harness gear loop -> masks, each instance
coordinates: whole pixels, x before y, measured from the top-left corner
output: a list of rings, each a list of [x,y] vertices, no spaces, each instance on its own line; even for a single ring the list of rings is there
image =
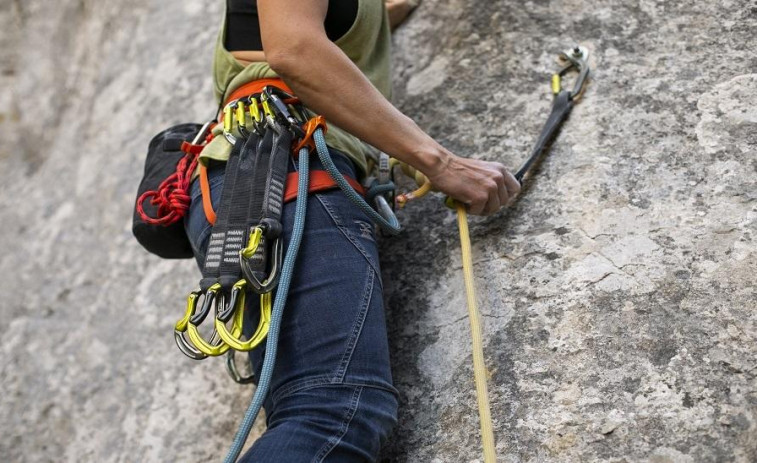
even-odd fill
[[[212,205],[212,201],[209,181],[208,177],[207,168],[204,164],[200,163],[199,170],[200,184],[203,210],[207,220],[212,225],[214,225],[217,217]]]

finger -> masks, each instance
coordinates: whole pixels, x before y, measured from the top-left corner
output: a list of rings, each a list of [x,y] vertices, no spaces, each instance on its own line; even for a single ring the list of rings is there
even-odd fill
[[[500,206],[509,203],[510,195],[507,189],[505,182],[505,178],[506,178],[504,174],[495,176],[495,180],[497,187],[497,192],[499,199]]]
[[[521,188],[520,182],[515,178],[513,174],[506,170],[505,169],[505,174],[504,179],[505,185],[508,191],[509,197],[512,198],[520,192]]]
[[[474,198],[466,203],[468,207],[468,212],[473,215],[483,215],[488,201],[488,197],[483,195],[478,195],[478,197]]]
[[[489,197],[483,212],[483,215],[491,215],[498,211],[503,203],[500,200],[498,188],[489,188]]]

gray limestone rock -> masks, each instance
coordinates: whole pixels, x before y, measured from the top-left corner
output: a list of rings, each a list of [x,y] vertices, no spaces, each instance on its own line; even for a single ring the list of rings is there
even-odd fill
[[[693,2],[622,1],[487,2],[426,0],[395,35],[395,103],[444,145],[461,155],[497,160],[515,168],[529,150],[550,108],[549,78],[557,52],[577,42],[591,49],[595,68],[587,91],[517,205],[492,217],[470,220],[499,462],[757,462],[757,288],[757,45],[757,5],[750,1]],[[0,449],[4,461],[217,461],[224,455],[253,391],[227,379],[221,361],[192,362],[173,346],[172,329],[198,273],[191,262],[162,261],[143,252],[130,234],[130,213],[150,135],[174,123],[204,120],[214,112],[209,69],[223,2],[209,0],[96,2],[91,0],[3,0],[0,10],[0,176],[0,270],[7,298],[1,306]],[[401,395],[400,425],[383,453],[386,462],[482,462],[468,325],[454,214],[431,198],[410,204],[400,215],[405,233],[381,243],[394,378]]]

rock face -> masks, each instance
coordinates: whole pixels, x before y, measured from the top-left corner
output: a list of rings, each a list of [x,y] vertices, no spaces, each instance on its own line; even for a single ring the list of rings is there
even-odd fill
[[[505,462],[746,462],[757,461],[757,288],[757,156],[757,10],[752,2],[575,1],[533,2],[425,1],[395,36],[395,103],[441,142],[461,155],[498,160],[514,167],[525,157],[550,108],[549,77],[557,52],[578,42],[592,50],[596,72],[552,151],[515,206],[492,217],[472,220],[475,264],[499,460]],[[153,134],[173,123],[203,120],[214,112],[208,68],[223,2],[207,0],[41,1],[4,0],[0,13],[0,175],[5,193],[0,196],[0,271],[8,299],[1,305],[0,448],[4,461],[218,461],[225,452],[252,392],[227,380],[220,361],[193,362],[178,353],[170,332],[182,312],[182,297],[198,278],[192,262],[162,261],[143,252],[130,235],[130,213],[147,143]],[[401,395],[400,425],[383,454],[388,462],[481,462],[469,336],[454,215],[436,200],[411,203],[401,214],[405,234],[383,242],[383,264],[395,380]]]

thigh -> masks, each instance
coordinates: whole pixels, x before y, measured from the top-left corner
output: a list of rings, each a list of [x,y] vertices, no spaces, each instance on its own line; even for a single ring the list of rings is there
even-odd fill
[[[397,398],[387,390],[370,387],[337,384],[312,387],[289,395],[282,399],[270,417],[267,431],[255,442],[239,463],[288,462],[307,462],[311,463],[334,462],[343,463],[376,461],[380,448],[385,443],[396,422]]]
[[[305,230],[282,322],[276,366],[272,380],[269,407],[285,396],[305,388],[329,384],[350,384],[372,386],[396,393],[392,385],[378,256],[373,227],[368,218],[338,189],[321,194],[311,195],[308,200]],[[285,246],[290,238],[294,212],[294,202],[285,206],[284,221]],[[258,369],[263,361],[264,348],[252,351],[251,360]],[[248,313],[251,324],[256,325],[258,308],[255,302]]]

